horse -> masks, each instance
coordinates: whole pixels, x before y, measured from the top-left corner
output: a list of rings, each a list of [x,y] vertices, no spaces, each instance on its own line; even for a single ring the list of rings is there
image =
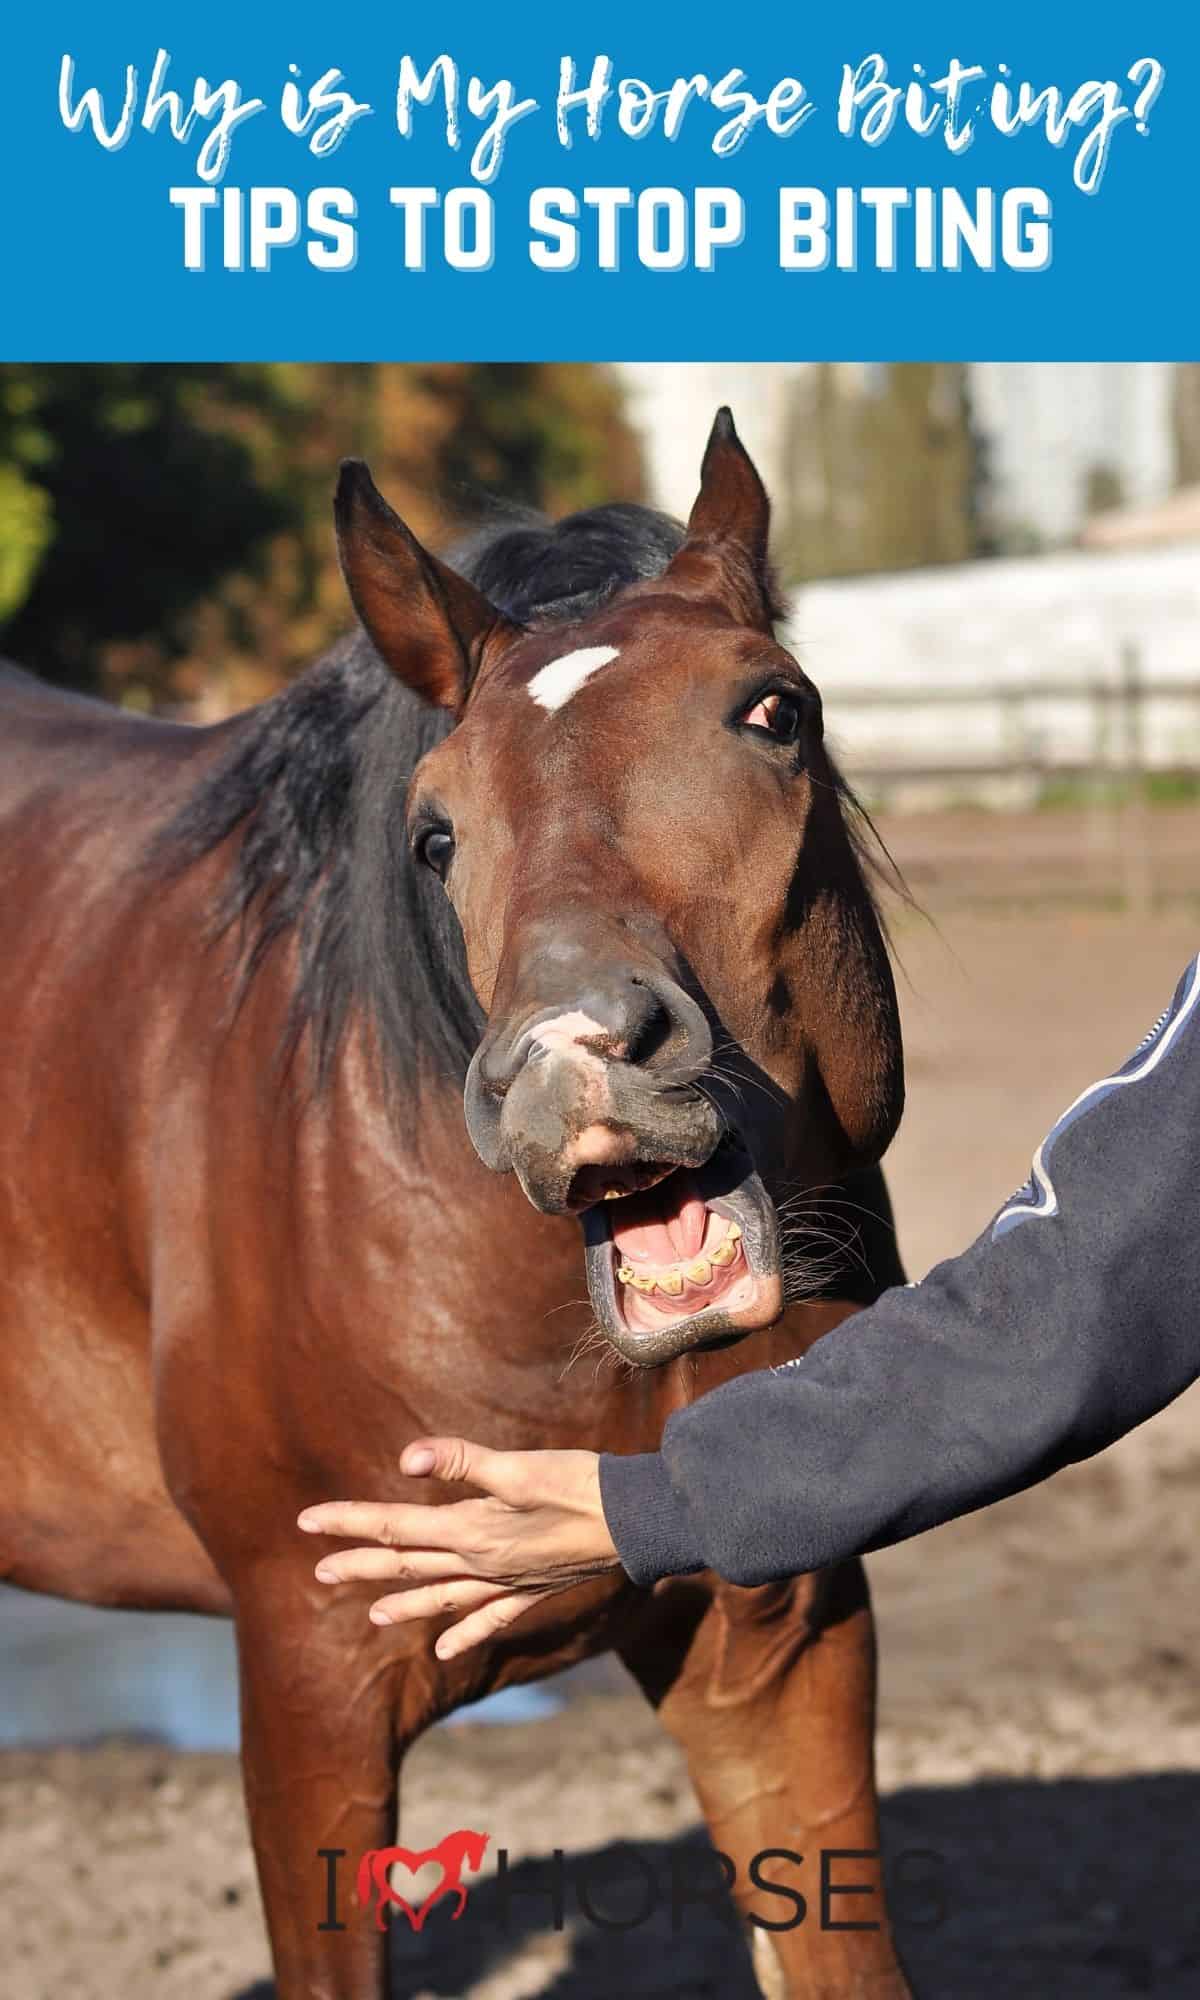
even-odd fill
[[[389,1905],[403,1909],[414,1932],[420,1932],[430,1911],[451,1894],[456,1900],[449,1920],[457,1922],[467,1904],[469,1889],[462,1879],[463,1870],[479,1871],[490,1840],[490,1835],[463,1828],[444,1838],[436,1847],[419,1853],[399,1846],[366,1852],[361,1858],[356,1877],[356,1901],[364,1911],[375,1901],[375,1921],[377,1930],[386,1930]],[[416,1873],[429,1862],[440,1867],[440,1879],[415,1908],[392,1884],[389,1871],[398,1864]]]
[[[94,1603],[232,1616],[236,1624],[246,1801],[280,1999],[377,2000],[388,1992],[387,1942],[371,1923],[324,1929],[324,1848],[358,1855],[395,1845],[399,1762],[416,1735],[460,1705],[614,1649],[686,1753],[705,1819],[753,1919],[752,1857],[766,1848],[857,1850],[856,1875],[878,1892],[863,1928],[751,1926],[762,1991],[799,2000],[901,2000],[908,1992],[883,1907],[873,1767],[874,1635],[862,1566],[740,1590],[707,1573],[644,1589],[610,1575],[552,1599],[494,1644],[446,1665],[433,1655],[436,1620],[413,1631],[371,1627],[362,1588],[321,1589],[296,1514],[338,1491],[433,1500],[446,1495],[398,1475],[400,1449],[419,1433],[483,1435],[495,1446],[653,1450],[669,1412],[743,1370],[782,1364],[902,1275],[879,1161],[900,1118],[904,1081],[896,999],[861,820],[825,742],[818,690],[778,637],[766,493],[726,410],[716,417],[687,525],[637,505],[603,505],[557,522],[502,514],[444,559],[420,545],[355,461],[341,469],[334,525],[356,624],[332,652],[259,707],[210,727],[131,716],[4,669],[0,692],[0,1013],[5,1021],[0,1098],[0,1574],[16,1585]]]

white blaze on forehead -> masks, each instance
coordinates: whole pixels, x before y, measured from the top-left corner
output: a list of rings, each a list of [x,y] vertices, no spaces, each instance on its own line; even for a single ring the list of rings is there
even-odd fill
[[[585,684],[592,674],[618,657],[618,649],[610,645],[577,649],[543,666],[528,682],[528,692],[536,703],[549,711],[558,710]]]

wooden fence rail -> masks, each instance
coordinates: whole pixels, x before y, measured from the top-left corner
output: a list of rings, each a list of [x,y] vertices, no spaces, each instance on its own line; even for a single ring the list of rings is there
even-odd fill
[[[861,791],[883,795],[905,784],[962,793],[966,786],[1026,776],[1036,797],[1052,782],[1078,784],[1087,811],[1089,845],[1111,848],[1125,906],[1143,912],[1153,902],[1149,777],[1200,778],[1200,679],[1146,678],[1135,646],[1127,644],[1119,649],[1115,672],[1083,679],[1049,678],[1023,682],[926,683],[916,687],[849,686],[830,691],[832,726],[841,712],[931,711],[985,706],[1000,711],[1002,745],[974,759],[948,743],[946,756],[906,752],[902,742],[885,757],[857,757],[850,747],[842,752],[848,774]],[[1157,702],[1188,705],[1196,716],[1191,754],[1148,761],[1147,706]],[[1038,711],[1050,703],[1083,705],[1091,714],[1083,732],[1090,746],[1086,754],[1054,755],[1038,725]]]

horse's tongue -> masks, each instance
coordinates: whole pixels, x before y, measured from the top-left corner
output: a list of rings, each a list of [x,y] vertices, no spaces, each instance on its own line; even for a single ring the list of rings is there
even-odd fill
[[[673,1198],[669,1210],[659,1203],[656,1213],[647,1197],[612,1203],[610,1209],[610,1224],[614,1243],[621,1256],[628,1260],[662,1266],[698,1255],[703,1245],[709,1212],[699,1196],[674,1184],[683,1178],[677,1175],[662,1185],[663,1193],[670,1187]]]

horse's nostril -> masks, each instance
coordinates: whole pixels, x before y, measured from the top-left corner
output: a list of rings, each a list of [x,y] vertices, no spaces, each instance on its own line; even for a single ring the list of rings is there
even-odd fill
[[[665,1004],[653,990],[635,978],[631,983],[634,993],[634,1001],[629,1028],[626,1034],[624,1060],[635,1065],[649,1065],[676,1036],[677,1025]]]
[[[522,1079],[551,1091],[567,1088],[566,1077],[575,1078],[570,1087],[589,1101],[592,1117],[603,1117],[608,1070],[644,1070],[655,1084],[688,1080],[703,1070],[711,1053],[711,1037],[702,1009],[666,974],[633,972],[621,965],[596,972],[589,984],[555,1009],[543,1006],[493,1023],[475,1060],[477,1091],[498,1110]]]
[[[661,980],[636,973],[629,982],[638,999],[636,1030],[630,1037],[627,1061],[659,1074],[685,1072],[691,1077],[704,1069],[711,1055],[712,1037],[702,1009],[675,980],[664,974]]]

